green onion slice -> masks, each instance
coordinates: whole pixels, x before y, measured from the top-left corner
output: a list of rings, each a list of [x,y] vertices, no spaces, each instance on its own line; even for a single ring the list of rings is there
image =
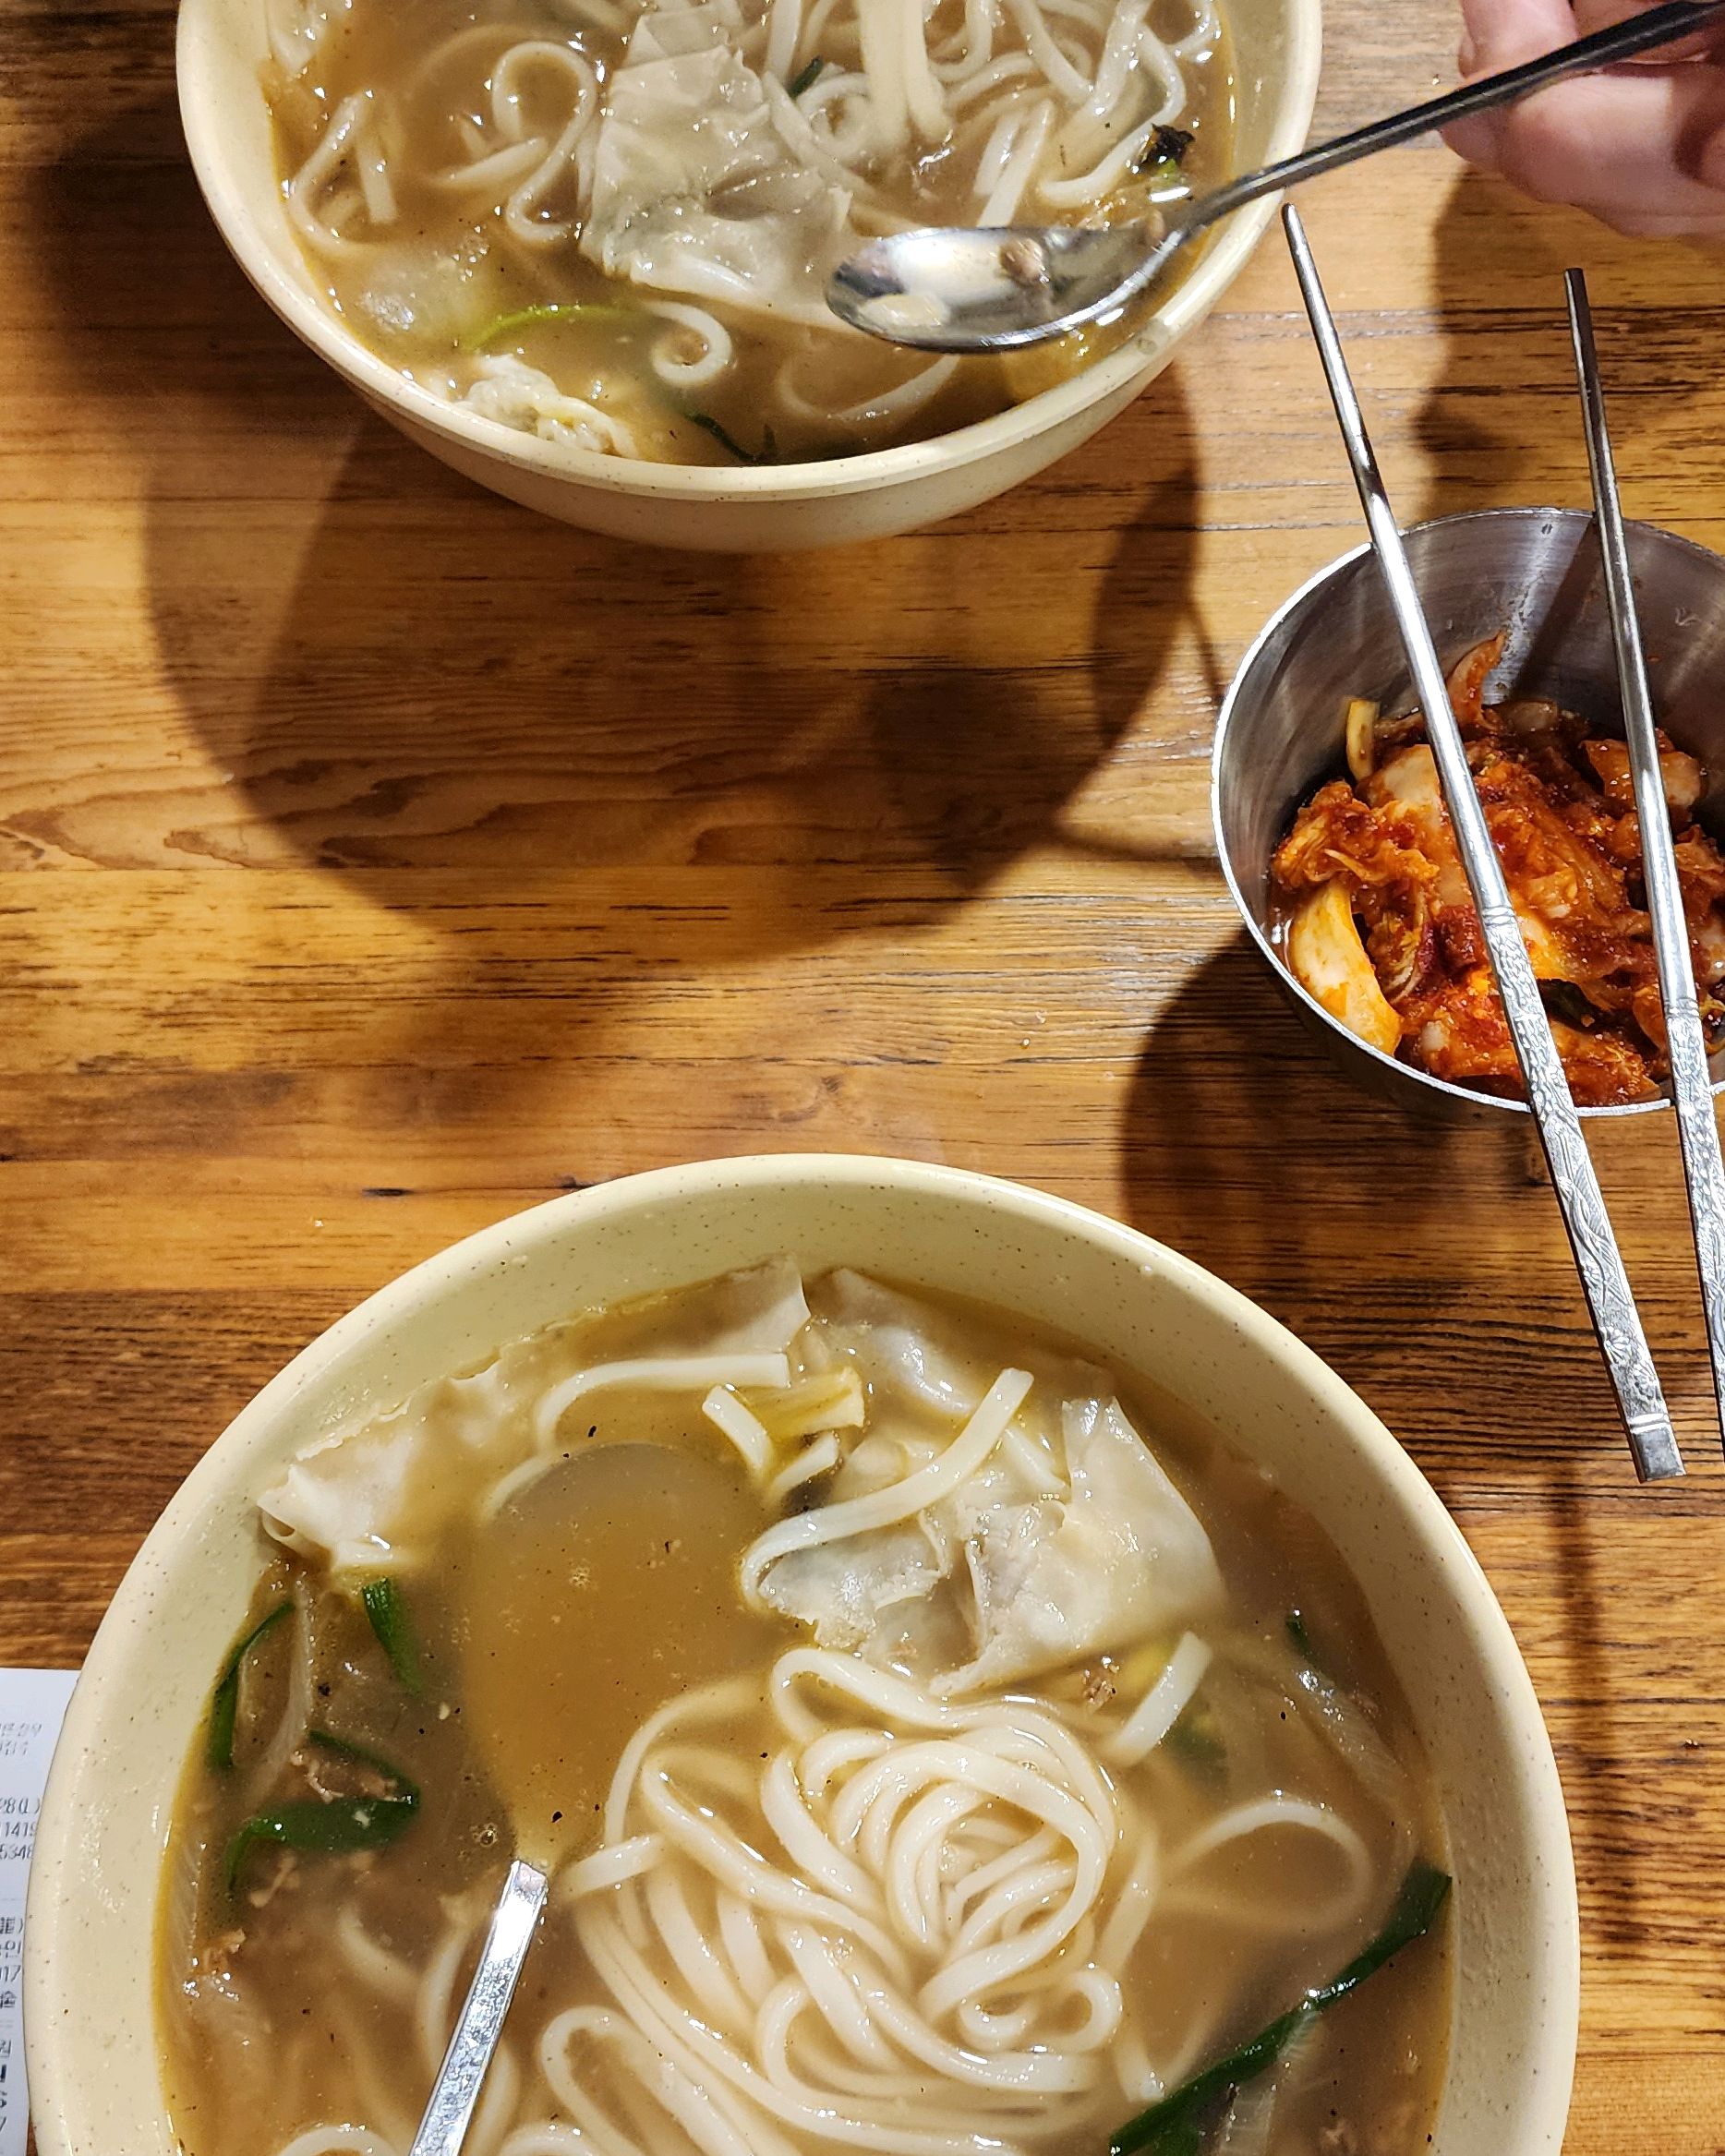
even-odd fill
[[[398,1680],[411,1696],[417,1698],[423,1695],[424,1682],[416,1633],[404,1596],[393,1577],[383,1575],[366,1582],[361,1590],[361,1602],[370,1626],[385,1653]]]
[[[416,1785],[388,1761],[363,1747],[322,1730],[312,1729],[308,1740],[320,1748],[371,1766],[386,1777],[390,1786],[384,1794],[320,1801],[296,1801],[259,1813],[244,1822],[228,1845],[225,1860],[226,1883],[231,1890],[236,1886],[247,1859],[257,1847],[274,1846],[308,1853],[337,1854],[384,1848],[403,1835],[418,1808],[421,1794]]]
[[[619,303],[582,302],[539,304],[504,313],[466,341],[472,350],[483,351],[504,339],[557,321],[588,320],[593,322],[622,319],[631,310]]]
[[[1447,1873],[1417,1861],[1405,1875],[1388,1921],[1372,1941],[1331,1981],[1309,1991],[1297,2005],[1273,2021],[1254,2038],[1195,2076],[1123,2126],[1109,2140],[1109,2156],[1200,2156],[1209,2128],[1203,2114],[1236,2088],[1269,2068],[1307,2021],[1350,1993],[1401,1950],[1431,1930],[1453,1884]]]
[[[773,464],[777,461],[777,446],[770,426],[764,429],[762,447],[758,452],[750,452],[714,416],[696,411],[688,411],[685,416],[711,436],[738,462],[750,466]]]
[[[241,1669],[249,1652],[296,1607],[290,1597],[277,1604],[234,1646],[212,1692],[206,1737],[206,1759],[211,1769],[225,1771],[233,1766]]]

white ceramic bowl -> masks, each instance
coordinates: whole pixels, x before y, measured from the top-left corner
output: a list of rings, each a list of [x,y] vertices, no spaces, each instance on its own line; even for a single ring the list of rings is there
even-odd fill
[[[816,464],[751,469],[689,468],[629,461],[556,446],[447,404],[367,350],[320,298],[283,208],[259,71],[266,54],[265,0],[180,0],[176,67],[183,125],[197,175],[217,224],[242,268],[284,321],[384,416],[462,474],[523,504],[568,522],[635,541],[734,551],[771,551],[865,539],[902,532],[974,506],[1043,469],[1092,435],[1140,391],[1239,271],[1273,211],[1270,201],[1242,211],[1213,239],[1192,273],[1133,341],[1077,378],[991,418],[923,443]],[[1236,162],[1246,169],[1291,153],[1303,144],[1315,100],[1321,42],[1320,0],[1228,0],[1237,76]]]
[[[1492,1593],[1448,1514],[1405,1452],[1354,1393],[1282,1327],[1223,1283],[1151,1239],[1059,1199],[977,1175],[885,1159],[783,1155],[660,1171],[554,1201],[473,1236],[387,1286],[308,1348],[245,1409],[186,1481],[132,1565],[94,1642],[66,1720],[40,1822],[27,1921],[26,2017],[30,2079],[42,2156],[171,2156],[157,2058],[151,1968],[160,1868],[171,1803],[221,1658],[245,1610],[260,1559],[254,1498],[298,1445],[587,1304],[674,1287],[788,1250],[811,1271],[843,1262],[991,1302],[1067,1331],[1191,1406],[1319,1518],[1364,1590],[1432,1762],[1453,1845],[1458,1950],[1452,2053],[1432,2156],[1556,2156],[1565,2118],[1577,2027],[1577,1914],[1567,1824],[1550,1748],[1529,1680]]]

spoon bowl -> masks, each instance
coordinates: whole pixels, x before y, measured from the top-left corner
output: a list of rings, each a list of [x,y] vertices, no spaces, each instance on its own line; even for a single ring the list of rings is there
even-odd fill
[[[921,228],[873,242],[840,266],[829,285],[829,304],[852,325],[885,339],[923,349],[960,352],[1023,346],[1119,311],[1133,294],[1164,270],[1186,235],[1184,224],[1159,232],[1146,222],[1106,227]]]
[[[735,1616],[730,1583],[742,1547],[763,1523],[732,1463],[660,1444],[624,1440],[587,1445],[529,1465],[479,1527],[467,1559],[474,1613],[467,1631],[465,1685],[481,1746],[505,1799],[518,1853],[504,1882],[480,1957],[409,2156],[460,2156],[556,1868],[593,1838],[605,1789],[602,1767],[664,1699],[728,1666],[736,1629],[759,1621]],[[625,1647],[609,1659],[585,1627],[562,1620],[594,1602],[634,1605]],[[663,1607],[684,1608],[689,1586],[713,1602],[714,1622],[691,1640],[655,1619]],[[682,1595],[661,1593],[670,1572],[682,1573]]]
[[[595,1840],[611,1766],[633,1730],[668,1699],[730,1669],[757,1637],[769,1642],[777,1628],[736,1608],[734,1569],[767,1517],[736,1459],[709,1451],[608,1434],[530,1470],[476,1531],[467,1557],[468,1633],[464,1647],[464,1682],[478,1747],[508,1810],[518,1853],[549,1873],[580,1855]],[[694,1632],[669,1628],[662,1611],[693,1604],[710,1612],[710,1620]],[[627,1618],[597,1631],[585,1618],[597,1608]]]

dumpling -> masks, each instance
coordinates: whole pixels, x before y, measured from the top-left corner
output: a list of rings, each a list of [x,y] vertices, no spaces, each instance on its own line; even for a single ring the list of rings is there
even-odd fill
[[[456,1510],[472,1479],[452,1464],[450,1438],[459,1441],[457,1460],[488,1476],[503,1474],[527,1457],[532,1448],[531,1413],[538,1357],[529,1343],[510,1351],[478,1374],[422,1386],[398,1409],[363,1427],[326,1436],[302,1450],[259,1503],[265,1532],[295,1552],[324,1561],[337,1573],[390,1568],[407,1560],[411,1545]]]
[[[583,1366],[568,1376],[567,1331],[542,1334],[509,1348],[473,1377],[436,1380],[415,1392],[399,1408],[361,1427],[323,1437],[301,1451],[259,1502],[262,1525],[287,1548],[325,1560],[338,1572],[397,1566],[475,1499],[547,1446],[546,1430],[573,1398],[615,1380],[701,1391],[730,1378],[785,1383],[786,1354],[810,1316],[797,1265],[782,1258],[706,1284],[682,1298],[683,1325],[669,1343],[662,1324],[647,1320],[658,1354]]]
[[[962,1323],[935,1303],[911,1296],[860,1272],[839,1268],[814,1287],[815,1302],[825,1338],[854,1365],[875,1398],[962,1419],[973,1412],[998,1374],[998,1364],[977,1346]],[[1102,1370],[1078,1359],[1038,1353],[1025,1359],[1037,1382],[1017,1415],[1005,1448],[1032,1480],[1027,1494],[1049,1494],[1065,1477],[1043,1471],[1019,1439],[1029,1438],[1056,1468],[1060,1460],[1057,1411],[1060,1401],[1107,1389]]]
[[[595,142],[591,201],[581,241],[583,251],[608,273],[661,290],[830,325],[824,296],[826,277],[853,245],[848,192],[792,155],[777,124],[763,79],[724,43],[723,11],[711,0],[706,7],[650,13],[636,24],[626,62],[611,78]]]
[[[781,1614],[809,1626],[820,1645],[849,1651],[868,1647],[889,1612],[931,1595],[954,1570],[959,1548],[927,1513],[900,1524],[785,1555],[766,1571],[760,1584],[763,1602]],[[934,1442],[876,1429],[853,1448],[830,1486],[827,1501],[838,1504],[891,1486],[923,1466],[938,1451]]]
[[[934,1691],[947,1695],[1026,1678],[1122,1644],[1147,1632],[1191,1622],[1221,1606],[1223,1584],[1207,1533],[1115,1400],[1067,1402],[1062,1417],[1070,1482],[1070,1496],[998,1508],[980,1520],[964,1544],[973,1595],[974,1657],[935,1680]]]
[[[940,1500],[917,1513],[780,1556],[760,1576],[762,1602],[811,1628],[819,1644],[890,1663],[909,1657],[943,1696],[1030,1677],[1210,1614],[1222,1601],[1223,1588],[1209,1536],[1113,1397],[1068,1398],[1058,1409],[1062,1471],[1052,1473],[1043,1448],[1009,1444],[1010,1429],[981,1465]],[[839,1506],[904,1482],[941,1454],[940,1439],[877,1427],[851,1451],[824,1500]],[[917,1360],[911,1396],[925,1402],[925,1383],[969,1391],[955,1365],[942,1374],[936,1360]],[[907,1632],[906,1606],[921,1603],[931,1619]],[[878,1352],[882,1327],[876,1311],[872,1339]]]
[[[461,402],[480,416],[548,440],[595,452],[632,456],[636,453],[634,438],[625,424],[591,403],[561,391],[551,378],[510,354],[482,358],[478,364],[478,377]]]
[[[995,1367],[965,1345],[956,1327],[931,1305],[901,1295],[862,1273],[838,1268],[816,1290],[826,1337],[851,1359],[877,1398],[895,1399],[959,1418],[972,1413],[995,1378]]]

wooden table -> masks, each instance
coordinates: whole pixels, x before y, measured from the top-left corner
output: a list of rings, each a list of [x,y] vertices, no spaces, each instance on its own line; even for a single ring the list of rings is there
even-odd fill
[[[12,0],[0,13],[0,326],[7,393],[0,431],[0,1662],[75,1663],[155,1512],[235,1409],[306,1340],[380,1282],[456,1236],[561,1189],[701,1154],[831,1148],[913,1154],[1028,1179],[1135,1223],[1227,1277],[1297,1331],[1381,1410],[1452,1506],[1502,1597],[1548,1712],[1573,1813],[1586,1927],[1585,2023],[1570,2147],[1579,2156],[1696,2156],[1725,2145],[1725,1488],[1671,1132],[1647,1121],[1608,1130],[1595,1148],[1694,1470],[1678,1488],[1635,1489],[1553,1208],[1512,1127],[1435,1135],[1340,1084],[1244,943],[1212,858],[1205,759],[1219,693],[1266,611],[1357,536],[1356,510],[1284,256],[1270,243],[1179,363],[1097,441],[1011,498],[919,536],[827,557],[732,560],[642,552],[541,522],[459,481],[367,414],[255,300],[202,214],[174,117],[169,11],[156,0]],[[1459,171],[1429,148],[1311,189],[1306,210],[1403,514],[1586,499],[1558,273],[1573,259],[1591,270],[1629,510],[1725,547],[1724,266],[1678,247],[1643,251]],[[1356,121],[1445,78],[1455,30],[1445,0],[1335,0],[1321,122]]]

